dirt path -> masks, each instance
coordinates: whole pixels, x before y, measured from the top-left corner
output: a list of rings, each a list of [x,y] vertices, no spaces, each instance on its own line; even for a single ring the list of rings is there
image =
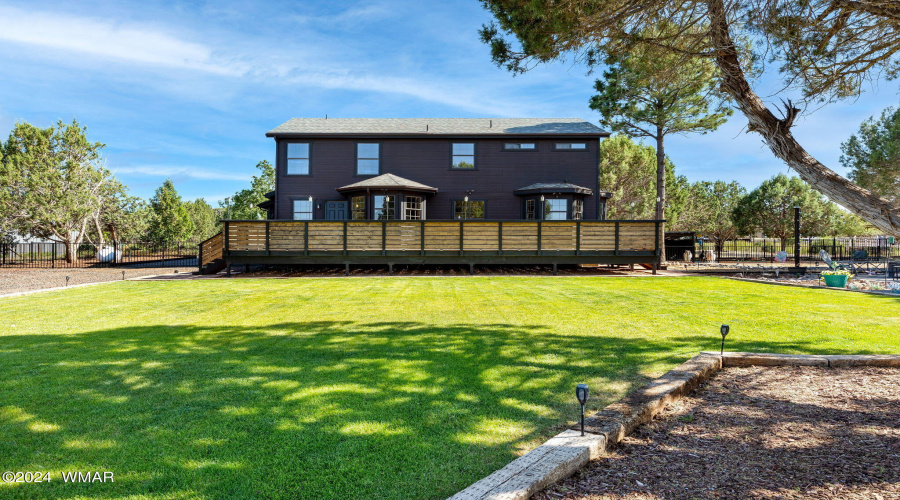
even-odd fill
[[[576,475],[536,495],[534,499],[693,499],[697,498],[822,499],[900,499],[900,370],[887,368],[832,369],[803,367],[753,368],[725,368],[697,392],[667,409],[657,420],[636,430],[624,443],[615,456],[594,461]]]

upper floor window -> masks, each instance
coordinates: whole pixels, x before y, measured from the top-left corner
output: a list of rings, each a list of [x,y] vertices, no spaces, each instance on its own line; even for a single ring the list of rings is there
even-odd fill
[[[532,151],[536,150],[536,143],[504,143],[504,150],[516,151],[523,150],[528,151]]]
[[[566,199],[546,199],[544,202],[544,220],[567,220],[567,206]]]
[[[380,145],[377,143],[357,143],[357,175],[378,175],[380,168],[379,164],[380,152]]]
[[[312,197],[308,199],[301,199],[293,200],[293,220],[313,220],[313,202]]]
[[[555,143],[555,149],[560,150],[587,150],[587,143],[575,143],[567,142],[565,143]]]
[[[287,143],[287,174],[292,175],[309,175],[309,152],[310,148],[308,143]]]
[[[485,215],[485,201],[481,200],[460,200],[458,201],[454,201],[454,219],[484,219]]]
[[[452,143],[452,168],[457,169],[475,169],[475,147],[474,143]]]

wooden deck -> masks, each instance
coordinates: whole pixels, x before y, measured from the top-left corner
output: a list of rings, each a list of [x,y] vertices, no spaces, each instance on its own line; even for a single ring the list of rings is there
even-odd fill
[[[629,264],[656,264],[659,260],[659,221],[651,220],[606,221],[484,221],[480,220],[374,221],[305,221],[279,220],[257,221],[224,221],[224,244],[223,255],[228,264],[471,264],[571,264],[584,263]]]

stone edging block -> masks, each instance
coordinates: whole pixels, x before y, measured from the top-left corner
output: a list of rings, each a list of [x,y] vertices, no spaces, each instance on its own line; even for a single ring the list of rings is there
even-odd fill
[[[835,368],[868,366],[879,367],[900,367],[900,355],[796,355],[760,353],[725,352],[722,358],[723,367],[768,366],[814,366]],[[708,352],[702,354],[718,356],[720,353]]]
[[[606,437],[593,434],[580,435],[580,431],[567,430],[553,437],[537,448],[513,461],[501,469],[482,479],[452,497],[451,500],[465,500],[486,499],[503,500],[526,499],[547,486],[569,476],[593,458],[597,458],[606,447]]]
[[[667,405],[688,393],[721,368],[720,355],[702,354],[691,359],[584,421],[586,436],[580,436],[580,426],[564,431],[533,450],[453,496],[450,500],[524,500],[549,485],[569,476],[592,459],[604,454],[640,424],[647,422]]]

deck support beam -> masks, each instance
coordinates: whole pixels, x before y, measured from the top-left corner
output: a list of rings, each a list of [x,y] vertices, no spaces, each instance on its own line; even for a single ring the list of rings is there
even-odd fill
[[[555,261],[552,265],[552,267],[553,275],[556,276],[558,275],[558,266],[556,262]]]
[[[350,276],[350,264],[349,262],[345,262],[345,276]]]

